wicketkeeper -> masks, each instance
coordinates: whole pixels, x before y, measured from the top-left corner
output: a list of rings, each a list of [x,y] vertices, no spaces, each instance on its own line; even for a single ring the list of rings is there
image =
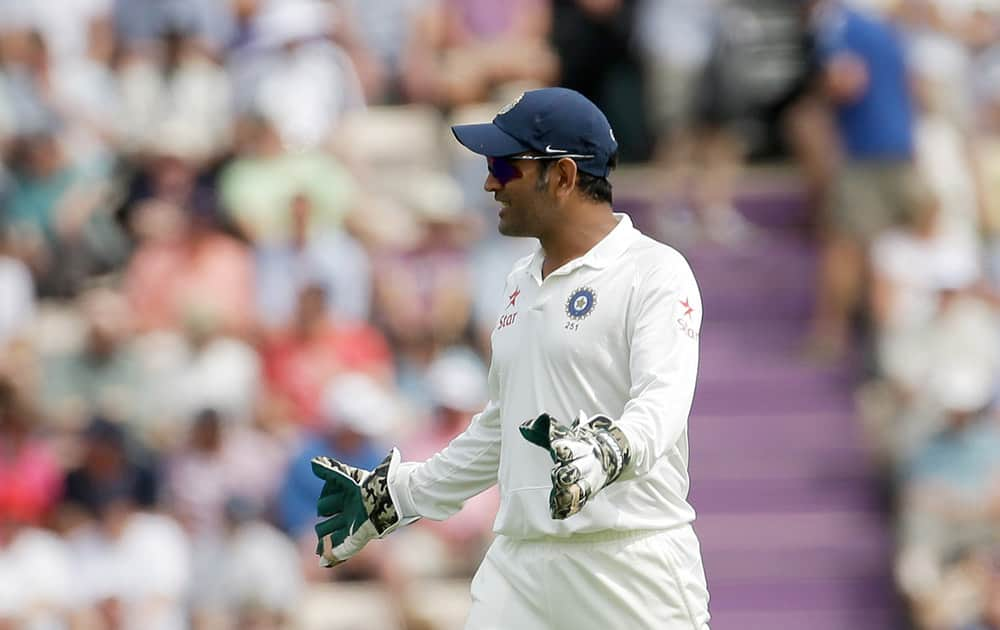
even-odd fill
[[[504,288],[506,308],[493,332],[488,404],[447,447],[423,463],[404,462],[395,448],[375,470],[360,470],[322,456],[313,459],[313,469],[325,482],[318,504],[318,552],[327,567],[346,561],[368,543],[420,518],[444,519],[458,511],[467,499],[498,483],[502,502],[493,528],[497,536],[472,582],[468,630],[559,630],[608,629],[703,630],[709,627],[708,597],[699,544],[691,525],[696,515],[688,501],[688,418],[696,382],[702,309],[699,290],[688,263],[677,251],[638,232],[627,215],[613,212],[609,175],[616,162],[617,142],[604,114],[581,94],[558,87],[526,92],[487,123],[452,127],[458,142],[486,158],[489,173],[484,186],[499,201],[499,232],[511,236],[532,236],[540,241],[535,253],[515,263]]]

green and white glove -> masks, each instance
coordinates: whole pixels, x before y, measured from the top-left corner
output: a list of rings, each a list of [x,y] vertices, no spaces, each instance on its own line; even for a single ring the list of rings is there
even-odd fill
[[[630,462],[630,448],[626,437],[610,418],[599,414],[587,420],[582,411],[571,426],[562,425],[555,419],[544,413],[534,419],[524,422],[519,428],[522,436],[530,442],[548,450],[555,465],[551,473],[552,487],[549,498],[550,513],[553,519],[561,520],[578,513],[594,494],[617,479]]]
[[[385,459],[372,471],[356,468],[327,457],[316,457],[311,460],[312,472],[325,481],[317,506],[318,515],[330,517],[317,524],[315,529],[319,540],[316,553],[321,556],[321,565],[331,567],[345,561],[359,552],[371,539],[383,537],[398,528],[401,520],[387,481],[399,465],[400,455],[397,449],[393,448]]]

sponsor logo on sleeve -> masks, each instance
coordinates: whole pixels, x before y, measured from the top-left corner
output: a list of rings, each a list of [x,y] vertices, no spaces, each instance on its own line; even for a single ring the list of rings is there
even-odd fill
[[[699,337],[699,331],[696,327],[694,315],[694,308],[691,304],[689,296],[679,302],[678,310],[679,316],[676,321],[682,333],[688,337],[693,339]]]

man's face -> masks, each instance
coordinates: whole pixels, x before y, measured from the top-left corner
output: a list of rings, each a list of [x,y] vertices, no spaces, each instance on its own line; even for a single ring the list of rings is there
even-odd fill
[[[545,233],[552,219],[554,199],[548,188],[546,179],[542,178],[545,168],[541,160],[533,160],[492,157],[487,159],[489,172],[484,185],[485,191],[493,193],[495,199],[501,204],[498,229],[500,233],[507,236],[528,237],[536,237]]]

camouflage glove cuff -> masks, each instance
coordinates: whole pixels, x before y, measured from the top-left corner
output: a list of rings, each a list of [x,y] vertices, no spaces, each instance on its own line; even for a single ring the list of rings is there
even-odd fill
[[[315,457],[311,462],[314,474],[325,481],[317,506],[317,515],[330,517],[316,525],[316,532],[319,539],[316,552],[324,566],[334,566],[358,553],[371,539],[383,537],[400,526],[400,517],[389,488],[389,479],[399,465],[400,457],[398,450],[394,448],[380,464],[372,471],[356,468],[327,457]]]
[[[551,473],[552,487],[549,501],[552,518],[561,520],[579,512],[594,494],[617,479],[629,464],[631,459],[630,446],[623,432],[607,416],[597,415],[589,419],[582,413],[571,426],[564,426],[546,413],[522,424],[519,429],[523,437],[532,443],[547,449],[555,464]]]

